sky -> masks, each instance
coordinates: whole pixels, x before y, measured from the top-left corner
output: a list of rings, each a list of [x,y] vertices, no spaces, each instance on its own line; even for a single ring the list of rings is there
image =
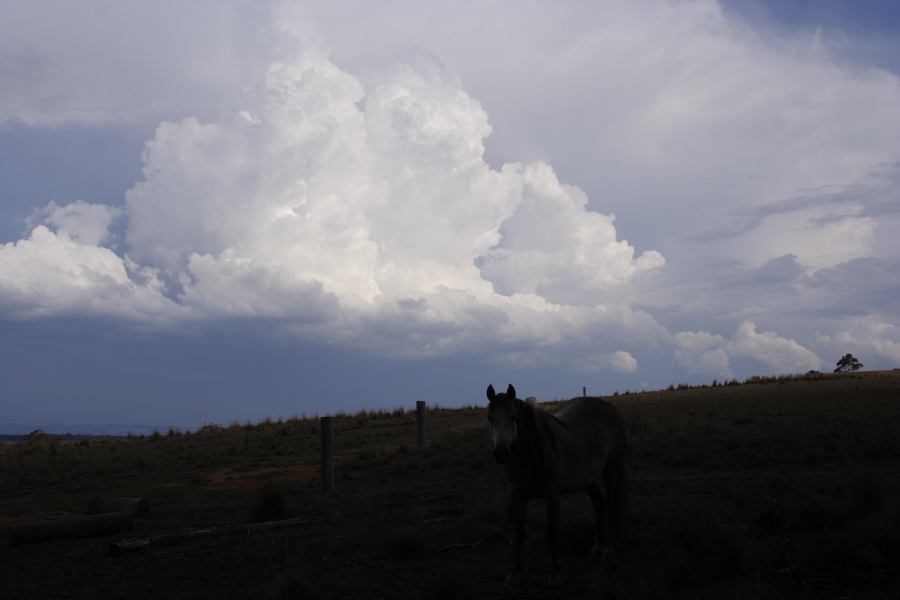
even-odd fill
[[[123,424],[181,427],[435,403],[448,407],[483,403],[485,386],[513,383],[522,395],[548,399],[646,389],[768,374],[829,370],[848,351],[873,370],[900,367],[900,80],[900,8],[895,2],[734,0],[368,2],[0,0],[0,424]]]

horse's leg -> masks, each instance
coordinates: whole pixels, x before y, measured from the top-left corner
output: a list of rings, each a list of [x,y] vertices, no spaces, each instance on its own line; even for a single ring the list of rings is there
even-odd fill
[[[515,556],[514,571],[507,579],[507,583],[514,582],[520,579],[523,569],[523,549],[525,534],[525,526],[527,506],[527,498],[517,492],[514,488],[511,492],[510,501],[513,520],[515,524]]]
[[[592,500],[595,516],[596,540],[591,551],[591,559],[596,559],[597,557],[606,558],[610,552],[607,544],[608,536],[608,520],[604,510],[605,496],[605,485],[602,478],[600,478],[585,489]]]
[[[559,507],[559,496],[552,492],[548,492],[546,500],[547,512],[547,535],[550,547],[552,566],[549,583],[554,586],[559,583],[560,579],[558,556],[557,540]]]

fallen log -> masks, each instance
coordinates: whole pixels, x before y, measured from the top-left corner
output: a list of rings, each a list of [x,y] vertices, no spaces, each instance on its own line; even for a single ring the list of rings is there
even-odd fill
[[[312,519],[298,517],[282,520],[229,526],[215,527],[162,534],[143,538],[135,538],[111,543],[108,554],[119,555],[140,550],[144,548],[184,544],[200,538],[233,534],[247,534],[265,530],[286,528],[313,522]]]
[[[109,496],[98,496],[90,499],[86,511],[86,515],[91,515],[109,513],[129,510],[134,517],[147,515],[150,510],[149,504],[145,499],[140,498]]]
[[[8,525],[8,537],[11,545],[41,542],[59,539],[97,536],[120,532],[131,529],[133,525],[132,515],[129,510],[94,515],[55,519]]]

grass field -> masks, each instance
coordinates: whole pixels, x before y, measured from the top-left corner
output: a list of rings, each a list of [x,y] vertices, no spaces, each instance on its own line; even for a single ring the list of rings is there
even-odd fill
[[[546,588],[549,556],[543,533],[542,502],[531,502],[524,583],[503,588],[512,553],[506,511],[507,483],[503,469],[492,461],[483,408],[428,410],[428,447],[416,450],[415,414],[402,410],[341,416],[335,419],[337,497],[319,494],[319,433],[317,419],[294,419],[114,440],[83,440],[66,444],[51,436],[36,436],[18,445],[0,446],[0,524],[81,514],[94,495],[138,496],[149,500],[151,512],[137,520],[133,531],[111,536],[12,546],[0,538],[0,598],[564,598],[900,598],[900,370],[807,378],[760,379],[753,383],[618,395],[610,398],[624,414],[629,432],[629,536],[609,564],[589,561],[593,518],[586,494],[565,497],[561,514],[562,589]],[[241,529],[117,556],[108,555],[109,544],[120,539],[294,517],[301,519],[291,527],[251,531]]]

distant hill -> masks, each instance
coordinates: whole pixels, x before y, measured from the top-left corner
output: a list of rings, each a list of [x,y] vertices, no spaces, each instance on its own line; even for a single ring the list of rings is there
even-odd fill
[[[37,429],[41,429],[49,434],[58,435],[70,434],[75,435],[106,436],[125,436],[130,433],[136,435],[148,435],[156,431],[165,432],[167,428],[142,425],[126,425],[114,424],[92,425],[69,425],[55,424],[43,425],[7,423],[0,425],[0,436],[18,436],[25,435]]]

